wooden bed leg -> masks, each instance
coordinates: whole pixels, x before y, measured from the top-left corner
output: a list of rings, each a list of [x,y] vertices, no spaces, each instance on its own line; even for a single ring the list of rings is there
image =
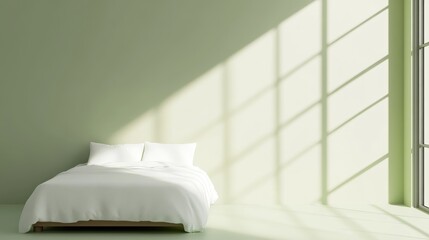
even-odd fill
[[[34,226],[33,228],[33,232],[43,232],[43,227],[41,226]]]

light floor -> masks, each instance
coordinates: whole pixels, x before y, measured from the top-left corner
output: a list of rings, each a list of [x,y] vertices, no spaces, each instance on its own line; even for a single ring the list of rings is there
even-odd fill
[[[42,233],[19,234],[17,231],[19,216],[23,205],[0,205],[0,240],[31,239],[114,239],[211,239],[215,240],[236,239],[256,240],[261,239],[325,239],[329,240],[338,239],[386,239],[390,240],[401,239],[429,239],[429,215],[414,209],[400,206],[387,206],[374,205],[346,207],[330,207],[318,205],[300,206],[276,207],[241,205],[216,205],[212,207],[207,228],[203,233],[185,233],[177,229],[147,228],[108,229],[104,228],[50,229]]]

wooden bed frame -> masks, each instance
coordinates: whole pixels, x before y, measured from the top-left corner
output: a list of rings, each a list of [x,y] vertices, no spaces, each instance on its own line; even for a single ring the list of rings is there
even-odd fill
[[[43,232],[45,227],[179,227],[183,229],[183,224],[177,224],[161,222],[157,222],[143,221],[139,222],[125,221],[98,221],[90,220],[88,221],[80,221],[73,223],[48,222],[38,222],[33,225],[33,232]]]

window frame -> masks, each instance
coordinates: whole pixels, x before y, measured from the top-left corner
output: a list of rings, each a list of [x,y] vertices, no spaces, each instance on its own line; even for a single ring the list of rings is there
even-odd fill
[[[413,0],[413,22],[412,59],[413,63],[412,68],[413,89],[412,92],[413,116],[412,125],[413,123],[412,131],[413,173],[413,206],[429,213],[429,206],[425,206],[424,190],[425,190],[424,182],[425,178],[424,167],[425,163],[424,158],[424,150],[429,148],[429,144],[425,144],[424,135],[424,77],[425,73],[424,64],[424,50],[429,48],[429,41],[424,43],[424,0]]]

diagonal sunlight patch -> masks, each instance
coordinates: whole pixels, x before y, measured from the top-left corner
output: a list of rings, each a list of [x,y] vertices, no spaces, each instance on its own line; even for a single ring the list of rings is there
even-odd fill
[[[387,154],[385,155],[374,161],[374,162],[362,169],[357,172],[344,181],[328,191],[328,194],[330,194],[341,188],[343,186],[362,175],[364,173],[371,169],[373,167],[380,163],[388,158],[388,156]]]
[[[240,161],[234,162],[231,166],[231,194],[235,202],[248,203],[257,203],[274,204],[274,193],[273,189],[274,185],[274,178],[271,177],[274,169],[274,161],[266,161],[262,164],[263,159],[274,159],[274,139],[272,138],[259,144],[252,153],[243,157]],[[257,184],[263,180],[263,184]],[[243,169],[247,169],[244,172]]]
[[[388,139],[388,126],[383,124],[387,121],[387,109],[388,99],[384,99],[356,117],[346,125],[329,135],[328,140],[328,154],[329,162],[328,167],[330,174],[329,189],[333,188],[350,177],[356,172],[368,165],[375,159],[386,154],[388,151],[387,137]],[[374,188],[373,191],[378,192],[385,191],[387,187],[377,184],[381,182],[387,181],[387,176],[386,179],[378,179],[376,184],[369,184],[366,189]],[[379,176],[387,175],[381,172]]]
[[[406,234],[411,237],[422,238],[429,238],[429,232],[427,229],[427,225],[429,222],[426,217],[420,220],[420,221],[415,218],[393,214],[389,211],[382,208],[383,207],[376,206],[372,206],[376,209],[398,222],[398,226],[394,228],[389,228],[393,231],[398,233],[399,234],[409,233],[410,234]],[[405,219],[409,218],[413,220],[412,224]]]
[[[318,56],[303,66],[297,71],[286,78],[282,79],[279,87],[280,93],[280,103],[281,107],[280,112],[280,124],[290,120],[298,114],[304,109],[319,101],[321,97],[321,58]]]
[[[234,110],[244,103],[252,99],[256,95],[264,89],[273,85],[276,79],[275,74],[275,52],[274,43],[275,31],[271,30],[266,33],[227,60],[226,64],[227,66],[227,80],[228,98],[230,102],[228,106],[229,111]]]
[[[321,109],[320,105],[317,105],[305,113],[300,117],[294,121],[284,127],[280,130],[281,142],[282,147],[281,151],[281,155],[282,163],[293,157],[307,147],[321,140],[321,134],[320,113]]]
[[[308,150],[304,151],[296,156],[289,159],[282,165],[281,174],[282,187],[281,194],[282,203],[289,204],[316,203],[321,194],[320,182],[321,174],[320,170],[321,166],[321,147],[319,143],[318,145],[313,146]]]
[[[209,173],[220,196],[220,202],[230,202],[254,204],[266,204],[313,203],[328,193],[329,202],[385,202],[387,198],[387,161],[374,162],[381,156],[388,155],[388,74],[387,29],[388,11],[386,0],[368,1],[316,0],[270,29],[237,52],[219,62],[215,66],[163,101],[112,135],[110,140],[115,143],[153,141],[176,143],[198,142],[194,163]],[[323,17],[327,18],[327,25],[322,30]],[[298,226],[304,230],[307,226]]]
[[[356,176],[350,175],[352,179],[349,181],[345,180],[346,183],[342,185],[334,191],[329,194],[328,197],[330,204],[341,204],[375,203],[382,204],[386,203],[387,199],[387,189],[386,185],[388,184],[387,180],[388,178],[386,169],[388,165],[388,159],[379,160],[379,161],[368,169],[365,169]]]
[[[340,90],[329,96],[328,101],[328,131],[330,131],[338,126],[358,112],[362,110],[375,101],[388,94],[388,62],[385,61],[380,64],[345,86]]]
[[[158,118],[156,109],[152,109],[131,122],[112,135],[110,142],[113,143],[140,143],[145,141],[148,139],[152,139],[156,140],[159,139],[159,135],[157,122]]]
[[[387,30],[388,18],[388,11],[386,10],[361,26],[328,48],[328,92],[332,91],[339,86],[375,62],[387,55],[388,55],[388,34]]]
[[[328,24],[328,43],[334,41],[348,32],[352,29],[354,29],[362,23],[366,21],[370,16],[377,14],[380,10],[385,9],[388,5],[388,0],[361,0],[355,1],[333,0],[327,0],[329,12],[327,16]]]
[[[222,85],[223,74],[224,74],[222,66],[217,66],[205,74],[194,81],[185,88],[179,91],[162,103],[159,108],[160,119],[162,126],[162,137],[163,141],[171,142],[194,141],[190,138],[194,136],[209,125],[220,121],[222,117],[222,100],[224,96]],[[182,126],[192,126],[191,128]]]
[[[230,147],[231,151],[231,156],[234,156],[240,153],[249,146],[256,142],[268,134],[272,133],[275,128],[274,123],[274,91],[269,91],[251,105],[243,109],[239,112],[233,115],[230,120],[230,139],[231,143]]]
[[[287,19],[279,25],[278,30],[279,28],[280,47],[279,51],[280,57],[280,76],[283,76],[316,54],[320,53],[322,48],[321,43],[321,1],[314,1],[299,12]]]

